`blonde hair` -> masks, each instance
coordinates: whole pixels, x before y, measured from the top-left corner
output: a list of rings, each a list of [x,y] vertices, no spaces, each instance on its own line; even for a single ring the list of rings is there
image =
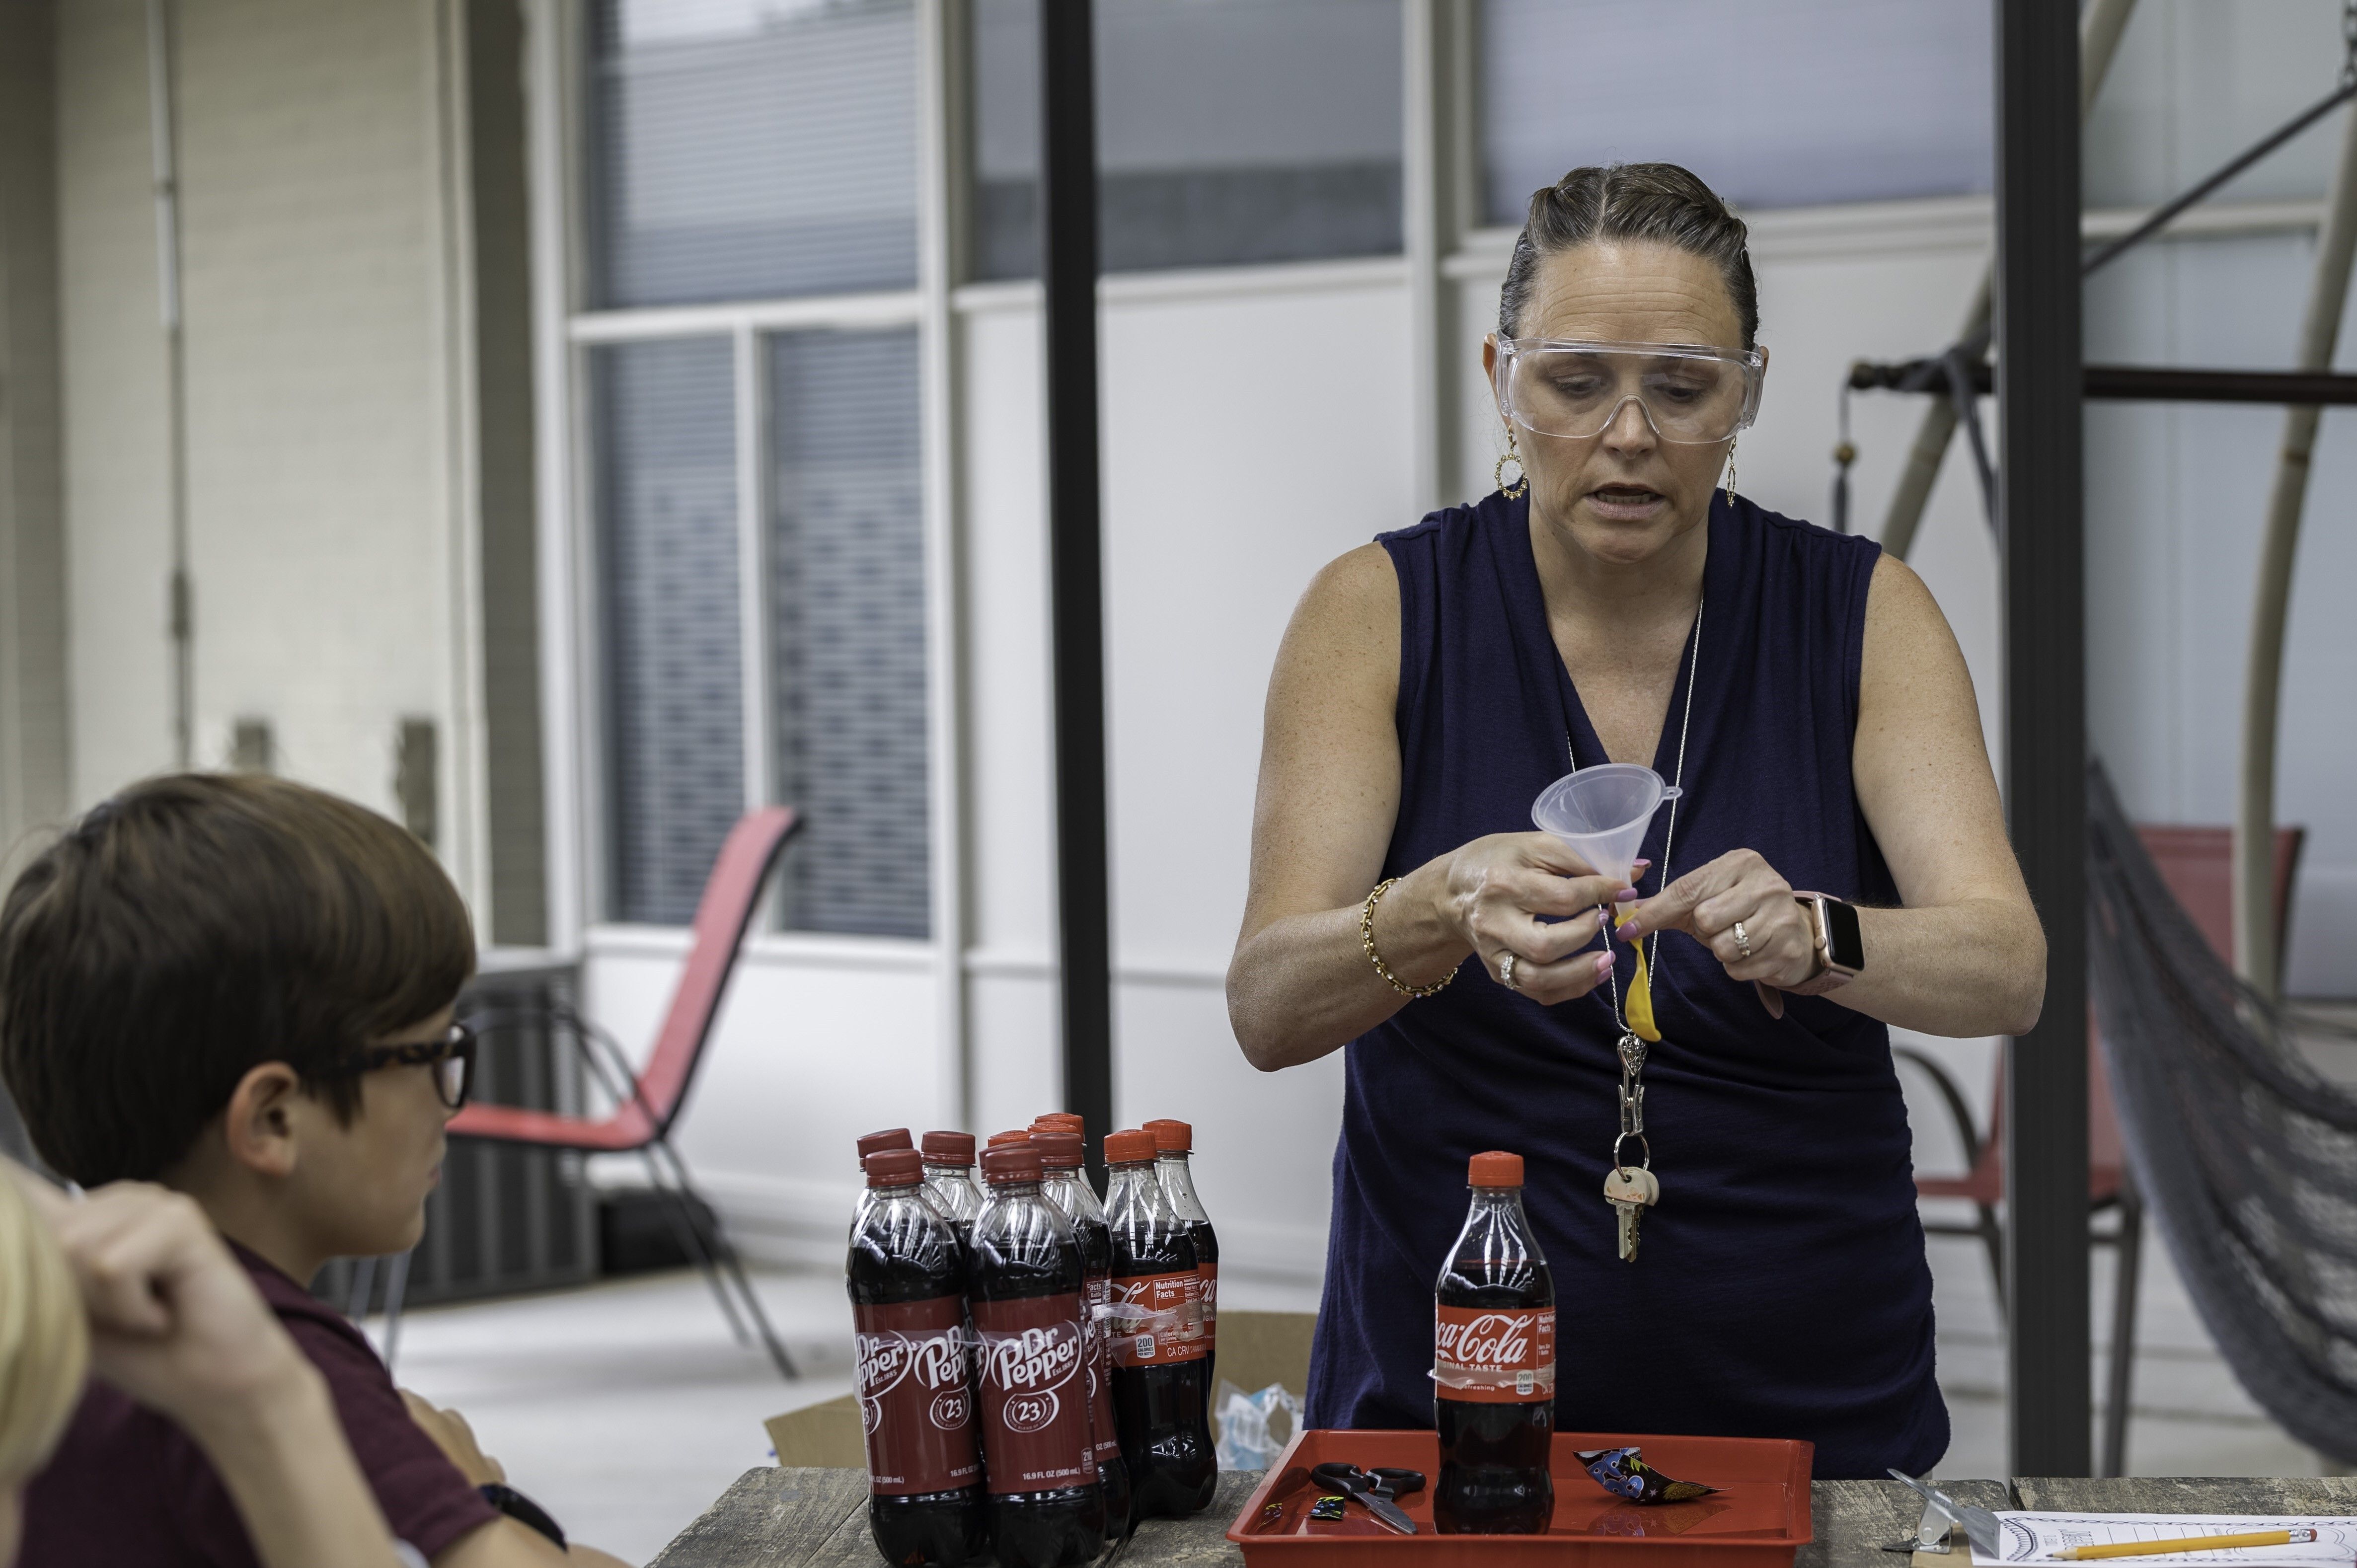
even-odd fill
[[[17,1176],[0,1161],[0,1486],[23,1481],[42,1466],[78,1402],[88,1362],[88,1333],[78,1290],[59,1243],[17,1185]]]

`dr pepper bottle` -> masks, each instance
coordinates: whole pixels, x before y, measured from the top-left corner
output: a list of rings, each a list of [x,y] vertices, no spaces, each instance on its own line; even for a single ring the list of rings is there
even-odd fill
[[[1089,1420],[1082,1253],[1070,1221],[1041,1195],[1041,1155],[1028,1141],[988,1149],[981,1162],[989,1198],[974,1223],[970,1246],[969,1307],[981,1344],[980,1409],[993,1535],[1002,1568],[1053,1568],[1089,1563],[1103,1547],[1104,1509]]]
[[[1073,1132],[1040,1130],[1036,1125],[1031,1136],[1043,1162],[1042,1193],[1072,1222],[1083,1256],[1091,1425],[1099,1476],[1104,1493],[1108,1541],[1125,1536],[1130,1523],[1130,1487],[1111,1401],[1108,1342],[1110,1326],[1103,1316],[1111,1298],[1111,1240],[1104,1212],[1083,1171],[1082,1134]]]
[[[1523,1162],[1519,1155],[1491,1151],[1471,1156],[1469,1216],[1437,1283],[1434,1375],[1441,1465],[1433,1497],[1436,1525],[1440,1533],[1544,1533],[1552,1520],[1554,1495],[1549,1465],[1555,1396],[1555,1298],[1549,1269],[1532,1230],[1523,1202]]]
[[[891,1563],[957,1565],[988,1555],[987,1517],[963,1336],[965,1278],[960,1246],[947,1220],[922,1197],[920,1155],[906,1149],[870,1154],[865,1160],[870,1199],[851,1239],[846,1264],[847,1285],[854,1311],[857,1387],[870,1479],[870,1526],[879,1552]]]
[[[1157,1140],[1158,1176],[1179,1216],[1189,1223],[1196,1245],[1199,1273],[1202,1281],[1202,1309],[1205,1351],[1205,1382],[1207,1389],[1216,1390],[1219,1249],[1215,1231],[1193,1186],[1190,1165],[1192,1125],[1183,1121],[1158,1119],[1143,1123]]]
[[[1210,1503],[1216,1482],[1216,1452],[1207,1420],[1210,1404],[1198,1257],[1190,1225],[1174,1208],[1156,1172],[1156,1136],[1140,1129],[1114,1133],[1103,1141],[1109,1180],[1106,1208],[1113,1251],[1113,1398],[1123,1453],[1129,1469],[1135,1518],[1189,1516]]]

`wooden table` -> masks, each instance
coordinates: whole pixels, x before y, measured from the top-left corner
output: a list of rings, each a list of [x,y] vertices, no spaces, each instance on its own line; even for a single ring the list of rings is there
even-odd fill
[[[873,1568],[882,1562],[868,1535],[864,1470],[771,1467],[750,1469],[648,1568]],[[1959,1502],[1995,1509],[2357,1515],[2357,1478],[2025,1478],[2013,1481],[1955,1481],[1943,1484]],[[1813,1487],[1813,1541],[1799,1552],[1795,1568],[1904,1568],[1903,1559],[1880,1548],[1913,1534],[1922,1513],[1919,1498],[1896,1481],[1823,1481]],[[1242,1556],[1223,1534],[1262,1477],[1260,1472],[1222,1473],[1212,1505],[1189,1520],[1146,1520],[1111,1560],[1121,1568],[1242,1564]],[[1970,1568],[1970,1555],[1962,1552],[1920,1560],[1946,1568]]]

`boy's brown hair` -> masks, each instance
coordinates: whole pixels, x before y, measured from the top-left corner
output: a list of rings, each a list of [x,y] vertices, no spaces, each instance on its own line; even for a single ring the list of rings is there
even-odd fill
[[[0,907],[0,1066],[38,1152],[59,1173],[89,1187],[114,1179],[155,1179],[184,1157],[247,1071],[264,1061],[285,1061],[347,1119],[359,1103],[354,1058],[362,1047],[415,1025],[452,1003],[475,966],[468,912],[433,855],[407,831],[350,801],[290,781],[260,776],[179,774],[142,781],[102,803],[26,868]]]

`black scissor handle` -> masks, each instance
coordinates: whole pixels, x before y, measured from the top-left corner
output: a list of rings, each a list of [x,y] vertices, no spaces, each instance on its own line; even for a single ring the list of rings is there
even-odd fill
[[[1377,1467],[1371,1472],[1376,1482],[1381,1494],[1394,1498],[1414,1493],[1426,1486],[1426,1477],[1423,1472],[1410,1468]]]
[[[1366,1471],[1352,1464],[1329,1461],[1313,1466],[1310,1473],[1314,1479],[1330,1484],[1354,1493],[1373,1490],[1375,1479]]]

